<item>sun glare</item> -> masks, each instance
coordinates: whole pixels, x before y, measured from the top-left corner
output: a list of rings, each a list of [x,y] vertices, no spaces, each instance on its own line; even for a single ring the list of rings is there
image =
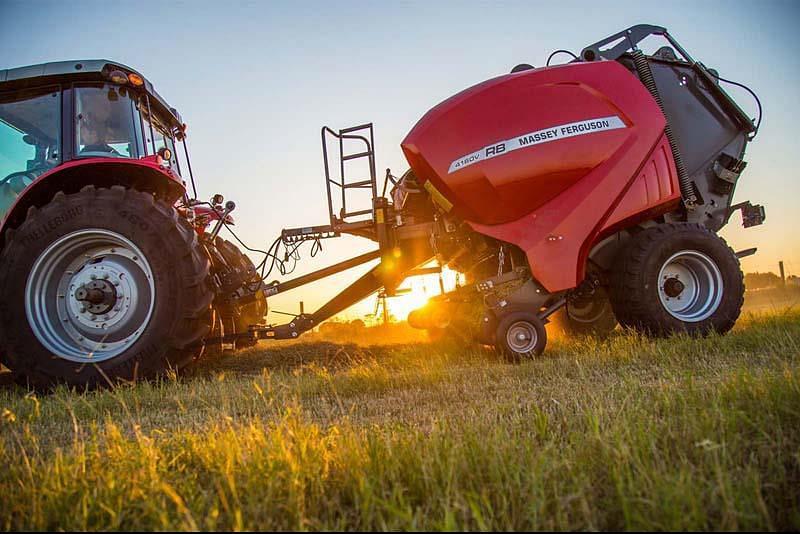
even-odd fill
[[[396,296],[387,298],[387,306],[395,321],[405,321],[410,312],[425,305],[430,298],[441,293],[441,288],[438,274],[430,274],[407,279],[399,288],[400,294]],[[445,291],[452,291],[456,285],[456,272],[445,268],[442,273],[442,281]]]

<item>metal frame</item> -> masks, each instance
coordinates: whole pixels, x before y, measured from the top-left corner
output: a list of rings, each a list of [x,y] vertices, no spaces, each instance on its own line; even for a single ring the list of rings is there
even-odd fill
[[[426,239],[421,239],[404,248],[405,253],[385,263],[381,250],[369,252],[283,283],[276,283],[265,288],[265,293],[268,297],[294,289],[380,258],[381,262],[371,269],[313,313],[307,314],[302,311],[288,323],[281,325],[251,325],[248,333],[225,336],[223,342],[232,342],[238,338],[261,339],[292,339],[313,328],[334,315],[383,288],[389,293],[410,276],[428,274],[434,270],[419,267],[431,259],[433,254]],[[213,339],[206,342],[215,342],[219,340]]]
[[[669,32],[665,27],[647,25],[636,25],[605,38],[584,48],[579,56],[585,61],[610,60],[616,60],[631,50],[638,50],[638,44],[647,37],[651,35],[658,35],[664,37],[678,52],[697,74],[701,77],[720,100],[723,106],[740,125],[748,129],[748,133],[755,131],[755,126],[748,116],[719,85],[716,78],[709,73],[707,68],[701,63],[694,60]],[[602,50],[600,49],[616,41],[621,41],[608,49]]]

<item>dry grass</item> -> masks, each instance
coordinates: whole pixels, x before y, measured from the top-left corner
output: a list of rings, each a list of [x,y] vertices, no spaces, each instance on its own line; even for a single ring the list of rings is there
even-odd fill
[[[652,340],[621,332],[608,339],[552,340],[545,357],[518,366],[502,363],[489,351],[452,344],[341,345],[323,341],[265,344],[244,353],[201,364],[190,375],[104,392],[78,393],[61,389],[48,396],[37,396],[10,386],[0,392],[0,529],[800,529],[800,312],[792,310],[745,317],[725,338]]]

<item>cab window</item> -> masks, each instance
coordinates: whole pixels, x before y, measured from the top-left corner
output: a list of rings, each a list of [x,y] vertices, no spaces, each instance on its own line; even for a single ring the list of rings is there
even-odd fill
[[[59,164],[61,160],[60,151],[61,112],[60,93],[56,87],[42,90],[19,92],[0,96],[0,220],[4,216],[22,190],[40,175]]]
[[[169,129],[155,114],[152,119],[148,116],[146,107],[140,105],[140,110],[143,123],[145,142],[147,147],[148,153],[157,153],[163,148],[168,148],[172,155],[170,163],[173,167],[177,167],[175,144],[172,135],[168,133]]]
[[[77,156],[82,157],[134,158],[138,157],[136,139],[138,117],[135,108],[126,88],[121,86],[105,85],[104,86],[76,87],[76,124]]]

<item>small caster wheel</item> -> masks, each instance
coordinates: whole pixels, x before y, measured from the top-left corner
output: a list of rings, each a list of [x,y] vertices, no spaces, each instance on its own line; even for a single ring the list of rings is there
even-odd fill
[[[516,363],[526,359],[531,359],[542,353],[546,345],[547,339],[546,331],[543,323],[536,314],[526,311],[513,311],[500,318],[497,327],[495,337],[495,345],[499,353],[503,355],[507,360]]]

